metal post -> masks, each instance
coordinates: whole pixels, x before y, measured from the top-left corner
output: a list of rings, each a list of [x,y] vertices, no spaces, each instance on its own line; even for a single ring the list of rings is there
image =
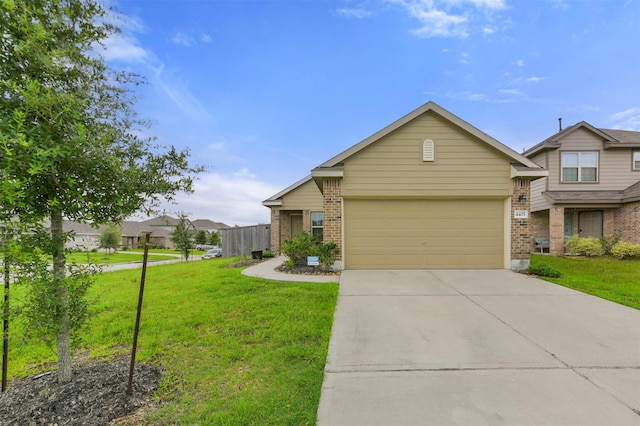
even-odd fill
[[[5,253],[4,264],[4,306],[3,313],[4,311],[3,320],[3,347],[2,370],[2,380],[1,391],[4,393],[7,387],[8,353],[9,327],[9,301],[10,279],[10,268],[9,261],[10,263],[9,255]]]
[[[137,343],[139,331],[140,321],[145,281],[149,247],[150,243],[150,234],[146,233],[145,244],[143,260],[141,280],[139,294],[136,320],[135,324],[133,345],[131,357],[129,376],[127,391],[127,395],[131,396],[132,394],[133,377],[137,347]]]

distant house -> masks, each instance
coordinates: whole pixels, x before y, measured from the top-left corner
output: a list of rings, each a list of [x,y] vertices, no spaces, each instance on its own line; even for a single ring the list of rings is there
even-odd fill
[[[174,248],[171,238],[171,234],[178,222],[178,219],[168,216],[162,216],[142,221],[125,221],[121,224],[120,228],[122,239],[122,247],[136,248],[143,246],[145,235],[150,233],[150,246],[155,247]],[[107,225],[101,225],[96,227],[91,224],[68,221],[63,221],[63,230],[66,232],[73,232],[74,238],[67,242],[67,248],[74,249],[94,249],[99,247],[101,230]],[[198,219],[191,222],[197,230],[203,229],[209,233],[230,227],[226,224],[205,219]]]
[[[531,218],[534,237],[550,239],[550,254],[563,254],[565,239],[575,234],[587,237],[608,237],[616,235],[629,242],[640,244],[640,132],[597,128],[583,121],[562,130],[526,151],[525,156],[548,171],[550,176],[531,182]]]

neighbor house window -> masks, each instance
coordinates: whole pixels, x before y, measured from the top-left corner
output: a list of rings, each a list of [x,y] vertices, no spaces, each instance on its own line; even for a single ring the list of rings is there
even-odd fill
[[[597,182],[598,178],[598,152],[561,152],[561,182]]]
[[[634,151],[633,154],[633,170],[640,170],[640,151]]]
[[[311,212],[311,226],[312,236],[319,241],[323,241],[323,212]]]

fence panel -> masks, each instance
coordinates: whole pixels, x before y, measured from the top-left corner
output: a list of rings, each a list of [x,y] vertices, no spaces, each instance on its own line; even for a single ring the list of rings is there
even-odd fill
[[[223,255],[224,257],[243,256],[250,256],[252,250],[261,250],[265,251],[270,250],[271,233],[269,224],[264,224],[260,225],[256,225],[223,229],[220,230]]]

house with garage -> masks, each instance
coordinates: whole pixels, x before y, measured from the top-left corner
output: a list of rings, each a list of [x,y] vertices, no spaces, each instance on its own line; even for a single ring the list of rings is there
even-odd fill
[[[345,269],[400,269],[505,268],[522,269],[528,266],[532,240],[529,207],[531,182],[547,176],[546,170],[433,102],[429,102],[313,169],[309,175],[262,202],[271,210],[271,246],[275,251],[286,240],[303,231],[307,232],[326,242],[334,240],[339,248],[340,266]]]
[[[526,151],[523,155],[550,172],[548,176],[532,182],[531,193],[531,219],[534,238],[548,238],[549,250],[551,254],[563,254],[565,240],[575,234],[586,237],[608,237],[617,236],[626,241],[640,245],[640,132],[619,130],[601,129],[583,121],[564,129]]]

